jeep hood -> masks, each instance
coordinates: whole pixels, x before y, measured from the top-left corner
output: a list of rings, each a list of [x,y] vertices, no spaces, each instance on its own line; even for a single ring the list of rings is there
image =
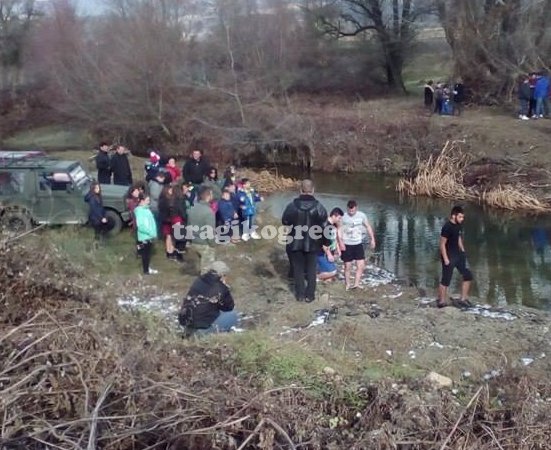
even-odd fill
[[[113,199],[124,199],[128,191],[128,186],[123,186],[108,184],[101,184],[101,188],[102,196],[105,200],[106,198]]]

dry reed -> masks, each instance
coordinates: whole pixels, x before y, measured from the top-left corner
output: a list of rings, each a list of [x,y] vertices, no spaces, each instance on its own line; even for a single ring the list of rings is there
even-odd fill
[[[481,192],[481,202],[489,206],[502,209],[511,210],[528,210],[536,212],[546,212],[550,210],[549,206],[543,203],[533,195],[520,187],[505,186],[499,185],[489,190]]]
[[[425,161],[417,160],[417,174],[412,179],[402,178],[397,183],[397,191],[410,196],[421,196],[476,201],[482,204],[498,209],[531,211],[536,213],[547,212],[551,210],[550,205],[542,201],[523,187],[515,185],[499,185],[482,190],[475,187],[469,188],[463,185],[464,176],[470,162],[469,156],[463,153],[458,143],[454,141],[448,141],[437,156],[432,155]]]
[[[257,191],[268,194],[280,191],[292,190],[298,187],[298,182],[296,180],[282,176],[276,173],[272,173],[266,169],[259,172],[249,169],[241,169],[238,174],[240,178],[248,178],[251,182],[252,185]]]
[[[412,196],[422,196],[446,198],[454,198],[462,200],[472,200],[476,198],[476,193],[464,186],[463,181],[465,170],[470,161],[469,157],[460,151],[458,144],[454,141],[447,141],[442,151],[437,155],[430,155],[426,161],[417,160],[417,174],[413,179],[409,180],[404,178],[400,179],[397,188],[398,191]]]

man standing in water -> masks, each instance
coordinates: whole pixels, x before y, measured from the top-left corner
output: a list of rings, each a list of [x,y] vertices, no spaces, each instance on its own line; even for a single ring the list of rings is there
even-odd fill
[[[358,210],[357,203],[354,199],[347,202],[347,213],[345,213],[342,220],[343,238],[344,248],[341,257],[345,267],[344,272],[346,290],[353,289],[362,289],[361,283],[361,279],[365,266],[365,252],[362,242],[365,229],[369,237],[369,244],[372,251],[376,246],[375,237],[371,226],[365,214]],[[354,284],[350,287],[350,279],[352,262],[356,261],[356,271]]]
[[[454,268],[457,268],[463,277],[460,305],[465,306],[471,306],[468,297],[471,282],[473,278],[471,271],[467,267],[463,237],[464,209],[460,206],[454,206],[451,211],[450,218],[442,228],[439,247],[440,251],[442,267],[442,278],[439,286],[438,295],[437,306],[442,307],[446,306],[447,291],[451,281]]]

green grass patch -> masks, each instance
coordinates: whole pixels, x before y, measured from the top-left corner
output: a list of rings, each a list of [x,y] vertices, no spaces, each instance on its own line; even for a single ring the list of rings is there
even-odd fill
[[[380,362],[377,363],[369,362],[362,367],[362,378],[366,381],[378,381],[384,379],[408,380],[417,378],[423,374],[423,370],[405,364]]]
[[[74,148],[91,148],[94,142],[91,135],[85,130],[72,128],[66,128],[58,126],[47,126],[21,132],[3,141],[5,147],[21,149],[40,148],[47,150]]]
[[[308,385],[315,381],[316,377],[320,375],[326,363],[324,359],[310,350],[305,349],[295,342],[279,342],[260,332],[248,332],[242,334],[224,337],[225,344],[230,344],[235,350],[233,364],[236,371],[241,375],[256,375],[265,380],[269,379],[275,383],[301,382],[303,384]]]

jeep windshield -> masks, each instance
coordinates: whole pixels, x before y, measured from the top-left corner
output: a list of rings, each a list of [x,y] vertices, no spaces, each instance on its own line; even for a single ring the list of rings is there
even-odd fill
[[[80,189],[83,190],[89,187],[90,181],[91,181],[86,172],[79,163],[70,169],[70,176],[75,185]]]

